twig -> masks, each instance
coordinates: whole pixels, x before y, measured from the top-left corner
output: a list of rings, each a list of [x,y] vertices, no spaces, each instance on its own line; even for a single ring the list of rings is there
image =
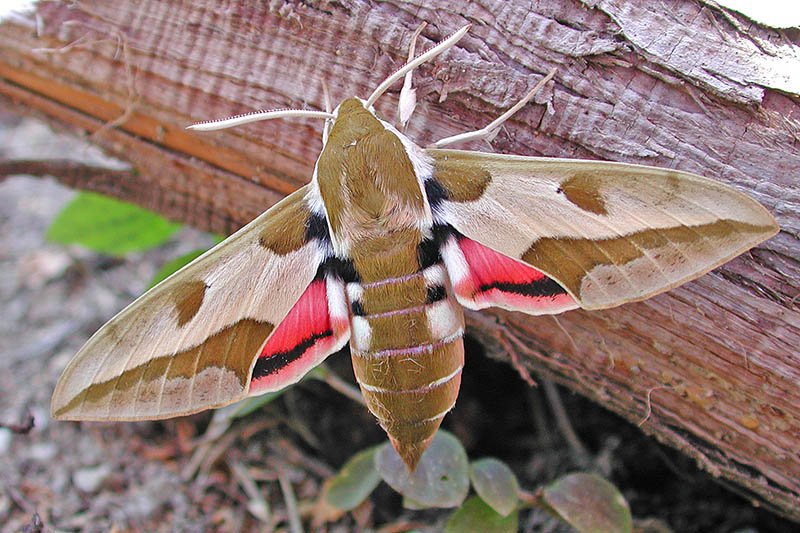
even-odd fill
[[[270,521],[270,510],[269,505],[251,476],[242,463],[238,461],[227,461],[229,467],[234,476],[237,480],[249,499],[247,506],[248,511],[261,521],[267,523]]]
[[[293,533],[304,533],[298,512],[296,499],[291,484],[291,482],[285,470],[280,470],[278,473],[278,478],[286,506],[290,531]]]
[[[21,424],[16,424],[0,422],[0,428],[5,428],[16,434],[27,434],[33,429],[34,425],[34,416],[30,413],[26,411],[25,417]]]
[[[548,430],[549,426],[546,413],[539,392],[532,388],[527,388],[527,394],[530,413],[539,444],[543,449],[552,441],[551,432]]]
[[[8,485],[6,488],[6,493],[13,502],[21,509],[32,516],[30,525],[34,525],[41,523],[41,529],[30,529],[27,531],[40,531],[45,530],[50,531],[56,529],[46,520],[41,518],[35,506],[30,503],[14,486]]]
[[[332,371],[328,370],[323,374],[321,379],[333,389],[356,402],[366,407],[366,403],[360,391],[345,381]]]
[[[205,474],[228,448],[231,446],[238,436],[238,433],[232,431],[225,434],[218,441],[206,443],[197,449],[194,455],[181,472],[182,479],[188,480],[196,475]]]
[[[664,385],[662,386],[658,386],[652,387],[647,391],[646,398],[646,413],[644,417],[637,425],[640,427],[648,420],[652,412],[651,398],[651,394],[656,390],[661,389],[670,389],[674,386],[668,386]]]
[[[32,517],[30,523],[24,526],[21,533],[41,533],[44,529],[44,524],[38,512],[34,512]]]
[[[498,334],[497,339],[509,355],[512,365],[517,371],[525,382],[532,387],[536,387],[536,382],[532,377],[527,369],[522,362],[516,350],[514,350],[507,338],[511,335],[507,333],[506,337]]]
[[[299,465],[312,472],[316,475],[322,478],[328,478],[335,475],[336,471],[326,464],[306,454],[299,448],[290,441],[286,439],[270,440],[267,444],[271,451],[286,459],[285,464]]]
[[[130,57],[127,36],[118,30],[116,21],[108,18],[78,2],[76,6],[78,9],[99,20],[107,24],[111,28],[105,32],[102,28],[97,28],[84,22],[77,22],[101,34],[108,33],[117,40],[117,49],[114,55],[115,60],[121,47],[122,53],[122,61],[125,69],[128,95],[128,102],[122,114],[116,118],[106,123],[100,128],[91,134],[90,138],[98,138],[106,131],[110,129],[124,124],[132,115],[140,99],[136,89],[136,74]]]
[[[400,519],[400,521],[395,523],[385,525],[378,529],[376,533],[401,533],[425,529],[429,525],[423,522],[417,522],[407,521],[407,519]]]
[[[577,344],[574,340],[572,336],[567,329],[563,327],[563,326],[555,315],[549,315],[556,324],[559,329],[563,332],[570,342],[570,343],[575,351],[576,356],[581,352]]]
[[[554,366],[565,371],[571,371],[570,367],[553,358],[548,357],[542,353],[529,347],[524,343],[506,326],[500,323],[498,319],[486,314],[475,312],[469,314],[469,317],[479,323],[483,326],[482,331],[496,339],[500,343],[502,347],[508,351],[513,365],[521,374],[524,380],[534,387],[535,383],[530,376],[526,367],[524,367],[518,357],[517,350],[524,354],[532,358],[541,360],[549,366]],[[511,349],[507,341],[516,346],[516,350]]]
[[[549,380],[543,380],[543,388],[549,402],[554,415],[556,424],[566,441],[572,453],[574,459],[581,465],[588,463],[587,459],[590,455],[578,437],[571,424],[567,413],[559,394],[555,384]]]

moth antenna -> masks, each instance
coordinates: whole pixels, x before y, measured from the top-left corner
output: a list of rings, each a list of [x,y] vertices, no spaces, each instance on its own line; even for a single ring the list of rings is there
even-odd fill
[[[327,84],[323,78],[321,81],[325,110],[328,113],[332,113],[333,108]]]
[[[457,31],[447,39],[443,41],[433,48],[405,65],[389,77],[376,88],[367,100],[365,104],[365,108],[370,108],[381,95],[395,82],[404,76],[409,72],[421,64],[426,62],[445,51],[453,46],[467,33],[472,24],[468,24]]]
[[[321,80],[322,86],[323,96],[325,107],[326,112],[332,113],[332,104],[327,84],[324,79]],[[326,144],[332,123],[331,119],[326,119],[323,129],[322,136],[323,147]]]
[[[397,116],[396,122],[399,129],[405,130],[407,124],[416,106],[416,92],[412,85],[413,70],[406,73],[403,86],[401,90],[398,103]],[[413,35],[409,46],[408,63],[414,59],[416,42],[422,32],[427,25],[427,23],[423,21]]]
[[[438,148],[454,143],[481,139],[491,140],[496,134],[500,126],[534,97],[541,89],[556,73],[557,69],[553,68],[541,81],[518,102],[499,117],[483,128],[445,138],[432,143],[429,147]]]
[[[328,112],[309,110],[288,109],[286,110],[261,110],[220,119],[205,121],[187,126],[187,129],[199,131],[208,131],[224,129],[258,121],[282,118],[291,118],[295,117],[323,119],[335,119],[334,115]]]

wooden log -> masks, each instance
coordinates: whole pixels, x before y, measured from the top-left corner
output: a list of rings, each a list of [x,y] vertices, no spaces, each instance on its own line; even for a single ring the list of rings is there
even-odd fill
[[[768,28],[710,3],[678,0],[669,5],[612,0],[527,2],[502,0],[421,2],[393,0],[372,5],[354,0],[326,3],[183,3],[123,0],[116,2],[44,3],[0,23],[0,104],[42,118],[62,129],[85,135],[110,153],[131,162],[136,172],[104,179],[93,172],[63,174],[70,185],[106,192],[208,230],[229,233],[308,180],[320,147],[321,122],[269,121],[214,133],[189,133],[183,128],[191,122],[264,108],[323,107],[322,85],[325,81],[335,102],[352,95],[367,96],[388,74],[403,64],[410,36],[423,20],[427,22],[417,48],[424,49],[471,21],[471,34],[445,55],[420,68],[415,77],[419,104],[408,133],[421,144],[487,124],[555,66],[559,69],[554,81],[507,125],[492,144],[496,152],[565,157],[598,158],[676,168],[710,176],[747,192],[775,214],[783,230],[778,236],[694,282],[647,301],[593,314],[576,310],[557,317],[534,318],[507,312],[469,316],[469,325],[499,358],[514,355],[519,361],[620,413],[657,439],[685,451],[712,474],[736,482],[761,501],[800,521],[800,379],[799,246],[800,102],[800,51],[795,33]],[[388,116],[393,116],[398,86],[377,105]]]

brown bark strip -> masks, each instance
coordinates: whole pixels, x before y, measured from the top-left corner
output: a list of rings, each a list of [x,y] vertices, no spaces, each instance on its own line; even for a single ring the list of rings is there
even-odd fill
[[[82,189],[90,189],[101,192],[105,188],[110,190],[110,184],[135,179],[135,174],[130,171],[123,171],[79,163],[72,160],[11,160],[7,161],[0,161],[0,182],[9,176],[20,175],[28,175],[40,177],[54,177],[60,182],[71,187]],[[108,182],[103,185],[98,184],[102,182]]]
[[[104,130],[94,141],[118,158],[130,161],[137,166],[134,172],[136,179],[129,180],[108,178],[125,178],[123,174],[105,174],[106,179],[85,181],[81,184],[65,181],[66,185],[84,188],[136,203],[171,218],[220,234],[230,234],[280,199],[280,195],[250,181],[242,180],[234,175],[173,150],[167,150],[156,143],[144,142],[138,137],[115,128]],[[5,102],[8,108],[40,117],[61,128],[65,128],[81,136],[86,132],[96,132],[103,128],[103,123],[71,107],[13,84],[4,82],[0,77],[0,103]],[[61,174],[57,173],[52,176],[60,180]]]
[[[136,135],[145,140],[156,143],[166,149],[173,150],[190,157],[194,157],[225,170],[241,176],[250,176],[256,181],[284,195],[291,193],[296,189],[292,184],[274,176],[262,172],[239,154],[221,147],[217,147],[197,136],[138,112],[127,109],[77,88],[55,82],[11,67],[0,62],[0,77],[28,91],[81,112],[104,123],[115,121],[121,117],[126,118],[117,126],[120,130]]]

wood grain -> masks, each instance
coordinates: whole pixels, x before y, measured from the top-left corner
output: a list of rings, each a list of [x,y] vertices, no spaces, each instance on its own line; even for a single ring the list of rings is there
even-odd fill
[[[335,103],[352,95],[364,96],[403,62],[409,38],[422,20],[428,22],[417,49],[423,50],[469,21],[474,27],[456,48],[415,73],[419,104],[408,133],[422,144],[487,124],[555,66],[559,73],[540,95],[508,123],[492,144],[495,152],[613,160],[675,168],[715,178],[747,192],[774,213],[783,230],[778,236],[699,280],[647,301],[597,313],[574,311],[551,319],[502,312],[469,318],[469,324],[499,357],[515,345],[526,363],[626,417],[660,440],[685,451],[713,474],[738,483],[759,500],[800,521],[800,392],[798,284],[800,277],[800,189],[800,81],[790,73],[800,70],[800,41],[795,30],[775,30],[701,2],[644,3],[603,0],[444,2],[393,1],[371,4],[355,0],[327,3],[181,3],[125,0],[113,3],[42,4],[32,13],[6,18],[0,25],[0,103],[77,134],[87,134],[105,150],[132,163],[138,174],[120,182],[92,179],[73,185],[103,190],[203,228],[227,234],[308,180],[320,147],[321,122],[272,121],[198,135],[182,129],[191,122],[264,108],[323,108],[322,81],[326,82]],[[393,117],[398,87],[378,102],[378,109]],[[517,338],[530,352],[507,340]],[[487,149],[484,144],[457,148]]]

